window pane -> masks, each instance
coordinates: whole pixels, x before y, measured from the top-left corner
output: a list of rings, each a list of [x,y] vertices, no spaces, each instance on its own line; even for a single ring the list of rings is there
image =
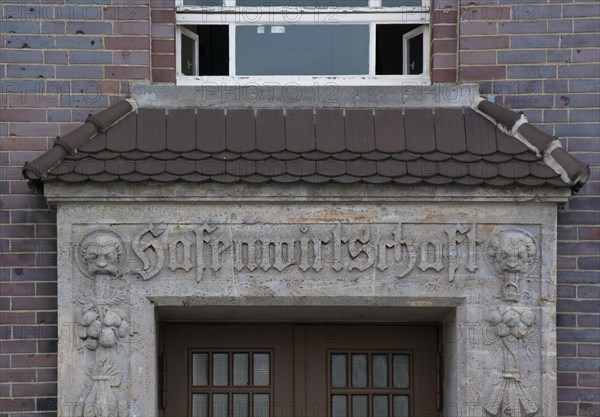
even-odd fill
[[[213,394],[213,417],[228,417],[228,394]]]
[[[212,385],[217,386],[223,386],[228,385],[228,353],[213,353],[213,378]]]
[[[236,70],[238,75],[345,75],[368,74],[369,66],[369,25],[289,25],[287,26],[237,26],[236,31]]]
[[[409,396],[394,396],[393,401],[393,406],[394,408],[393,413],[393,417],[409,417]]]
[[[237,353],[233,355],[233,385],[240,386],[246,386],[249,384],[248,367],[248,353]]]
[[[306,7],[324,7],[328,8],[341,7],[368,7],[368,0],[236,0],[236,6],[248,6],[252,7],[265,6],[283,6]]]
[[[332,417],[347,417],[347,410],[346,395],[333,395],[331,405],[332,408],[331,413]]]
[[[194,386],[204,386],[208,385],[208,354],[204,353],[192,354],[192,382]]]
[[[223,4],[223,0],[184,0],[183,3],[186,6],[222,6]]]
[[[408,74],[413,74],[417,75],[423,73],[423,34],[420,34],[408,40]]]
[[[399,388],[409,388],[409,355],[393,355],[393,386]]]
[[[373,387],[388,387],[388,373],[387,355],[373,355],[372,357]]]
[[[330,363],[331,371],[331,387],[346,387],[346,380],[347,382],[346,373],[346,355],[342,354],[331,355],[331,365]]]
[[[253,417],[269,417],[270,413],[269,394],[253,394]]]
[[[208,394],[193,394],[192,399],[192,417],[208,417]]]
[[[368,363],[367,355],[361,354],[352,355],[352,387],[367,387],[367,379],[368,375],[367,370],[367,361]]]
[[[268,386],[270,383],[270,356],[267,352],[267,354],[253,354],[253,384],[257,386]]]
[[[189,28],[194,30],[198,36],[198,75],[229,75],[229,25],[199,25]]]
[[[399,75],[403,73],[403,36],[407,33],[417,28],[420,25],[408,24],[376,24],[376,74],[381,75]]]
[[[373,417],[388,417],[388,396],[384,395],[374,395],[373,398]]]
[[[233,417],[248,417],[248,394],[233,394]]]
[[[421,6],[421,1],[419,0],[382,0],[382,6],[385,7],[394,7],[413,6]]]
[[[352,395],[352,417],[368,417],[368,395]]]

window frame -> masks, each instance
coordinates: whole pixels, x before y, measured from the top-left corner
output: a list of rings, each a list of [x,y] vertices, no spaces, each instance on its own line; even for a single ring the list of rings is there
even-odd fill
[[[340,85],[398,85],[431,84],[430,51],[431,33],[430,0],[422,0],[421,6],[390,7],[382,8],[382,0],[369,0],[369,7],[337,7],[334,12],[329,8],[282,6],[256,7],[250,6],[235,6],[235,0],[224,0],[224,6],[183,6],[183,0],[176,0],[176,84],[184,86],[203,85],[284,85],[288,84],[307,85],[335,84]],[[237,26],[274,26],[291,24],[332,24],[336,25],[351,24],[364,24],[369,26],[369,74],[353,75],[259,75],[236,75],[236,46],[235,35]],[[186,76],[181,73],[181,35],[188,25],[229,25],[229,76]],[[418,24],[423,34],[423,74],[415,75],[396,74],[392,75],[376,75],[376,26],[384,24]],[[288,12],[293,7],[294,13]],[[292,22],[290,16],[295,17]]]

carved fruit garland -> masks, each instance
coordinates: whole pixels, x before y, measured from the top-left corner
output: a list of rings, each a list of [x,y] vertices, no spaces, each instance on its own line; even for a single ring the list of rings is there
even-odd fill
[[[90,350],[95,350],[100,346],[106,348],[110,348],[116,345],[119,347],[120,340],[128,335],[130,331],[130,326],[126,319],[125,311],[115,306],[125,301],[125,296],[119,292],[114,292],[102,299],[96,299],[93,294],[88,292],[79,300],[83,307],[83,313],[80,323],[79,336],[83,341],[83,346]]]
[[[533,416],[538,410],[538,406],[533,400],[531,394],[522,381],[518,357],[519,345],[523,345],[527,351],[526,338],[531,331],[535,321],[535,317],[532,311],[528,309],[522,309],[519,313],[516,309],[510,308],[503,313],[496,309],[489,311],[486,320],[494,327],[495,335],[501,340],[503,355],[503,368],[502,379],[497,383],[489,400],[483,409],[492,416],[514,417]]]

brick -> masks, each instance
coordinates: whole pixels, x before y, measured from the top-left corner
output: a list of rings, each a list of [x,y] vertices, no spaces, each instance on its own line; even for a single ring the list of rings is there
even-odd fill
[[[42,109],[3,109],[0,113],[0,121],[25,122],[38,122],[46,120],[46,111]]]
[[[111,34],[112,30],[112,26],[111,23],[105,22],[100,22],[79,21],[75,22],[67,22],[66,31],[67,34],[75,35],[92,34]]]
[[[494,5],[489,7],[482,6],[462,7],[460,13],[460,17],[461,21],[492,21],[505,20],[510,18],[510,13],[511,11],[509,7],[505,7],[499,6]]]
[[[477,64],[481,65],[490,64],[496,64],[496,51],[460,51],[460,63],[464,65],[470,65]]]
[[[20,397],[43,396],[55,396],[57,393],[57,388],[56,384],[48,383],[37,383],[35,384],[12,384],[12,392],[14,396]]]
[[[44,62],[47,64],[67,64],[68,60],[68,53],[65,51],[44,51]]]
[[[157,39],[162,38],[173,39],[175,35],[175,25],[171,24],[152,24],[151,29],[151,33],[152,37]]]
[[[150,65],[150,53],[146,51],[114,51],[113,54],[113,63],[117,65]]]
[[[578,347],[578,356],[581,357],[593,357],[600,358],[600,345],[598,344],[579,344]]]
[[[558,343],[557,346],[557,356],[560,357],[572,357],[576,356],[577,352],[577,346],[576,344],[568,343]]]
[[[22,123],[11,123],[9,129],[10,135],[23,136],[57,136],[59,131],[58,126],[52,123],[27,123],[29,122]]]
[[[556,65],[520,65],[518,66],[507,66],[507,77],[517,79],[528,79],[533,78],[537,79],[542,78],[552,78],[556,77]]]
[[[497,49],[508,48],[509,44],[509,36],[472,36],[474,37],[461,38],[461,48],[467,50],[493,49]]]
[[[152,68],[175,68],[175,55],[162,55],[152,54]],[[433,60],[433,64],[435,68],[446,67],[455,67],[456,61],[456,54],[450,54],[448,55],[434,55]]]
[[[577,316],[574,314],[557,314],[556,323],[557,327],[577,327]]]
[[[57,327],[53,325],[39,325],[35,326],[27,325],[18,325],[13,327],[13,338],[16,339],[23,340],[36,339],[34,340],[43,339],[55,339],[58,337],[57,332]]]
[[[600,136],[600,124],[595,123],[591,124],[587,124],[579,123],[575,124],[572,123],[568,124],[556,124],[556,134],[559,136],[565,136],[590,137],[592,138]],[[593,156],[589,155],[593,158]]]
[[[34,36],[28,35],[24,36],[18,35],[7,35],[6,38],[5,44],[7,48],[16,48],[23,49],[27,48],[38,49],[48,49],[54,47],[54,41],[53,37],[43,36]]]
[[[108,101],[107,97],[97,94],[74,94],[72,95],[65,95],[61,96],[61,106],[67,107],[84,108],[104,108],[108,106]]]
[[[575,416],[577,413],[577,404],[575,403],[570,403],[560,402],[561,398],[557,398],[559,399],[557,411],[558,411],[558,416]]]
[[[537,50],[533,51],[529,50],[499,50],[498,53],[498,63],[508,63],[512,64],[517,63],[541,63],[546,61],[546,51],[542,50]]]
[[[102,21],[102,7],[86,6],[71,6],[59,6],[55,7],[54,14],[56,20],[75,21],[73,20],[92,21]]]
[[[41,29],[42,33],[47,34],[65,34],[66,32],[66,22],[48,21],[43,21],[41,27]]]
[[[11,312],[3,312],[0,316],[0,324],[13,324],[18,323],[27,324],[31,324],[35,323],[35,317],[34,313],[30,312],[15,312],[9,311]]]
[[[98,79],[103,78],[104,72],[103,67],[99,66],[90,66],[79,65],[75,66],[56,66],[56,77],[66,79]]]
[[[35,289],[35,294],[39,296],[42,295],[57,295],[57,284],[52,282],[45,283],[43,282],[41,283],[36,283]]]
[[[452,83],[456,82],[457,78],[457,73],[456,69],[442,69],[434,68],[432,75],[432,82],[437,83],[435,82],[443,83],[452,82]]]
[[[119,50],[149,50],[149,42],[148,37],[107,37],[105,39],[106,49]]]
[[[569,80],[569,91],[574,92],[600,92],[600,81],[593,79],[587,80]]]
[[[39,341],[38,342],[38,352],[41,353],[53,353],[57,352],[57,346],[58,348],[57,340],[41,340]]]
[[[562,62],[567,63],[571,61],[571,51],[569,50],[564,50],[558,49],[560,50],[548,50],[547,53],[547,58],[548,62]]]
[[[544,122],[547,123],[565,122],[568,121],[569,113],[565,110],[544,110]]]
[[[152,40],[152,53],[163,54],[175,53],[175,41],[169,41],[160,39],[158,40]],[[433,50],[437,52],[435,48],[435,40],[434,42],[434,48]],[[456,45],[456,42],[453,43]]]
[[[56,47],[62,49],[101,49],[103,45],[101,37],[95,36],[87,36],[80,35],[76,36],[61,36],[56,38]]]
[[[593,298],[600,299],[600,286],[579,286],[578,289],[578,297],[581,298]]]
[[[457,10],[446,9],[448,10],[434,10],[431,14],[431,22],[435,24],[448,24],[457,23]]]
[[[511,37],[511,48],[558,48],[559,44],[559,37],[555,35],[517,35]]]
[[[584,416],[595,417],[599,415],[600,415],[600,404],[582,403],[581,401],[578,405],[579,407],[578,416]]]
[[[548,22],[548,33],[573,33],[573,22],[570,20],[552,20]]]
[[[595,401],[600,402],[600,390],[587,389],[577,388],[558,388],[558,395],[567,400],[574,401]]]
[[[572,56],[572,62],[577,63],[596,63],[600,61],[600,49],[574,49]]]
[[[34,237],[34,225],[2,225],[2,237]]]
[[[147,7],[117,6],[119,7],[105,7],[103,16],[105,20],[127,21],[132,20],[149,20],[149,12]]]
[[[51,368],[55,368],[57,363],[57,358],[55,354],[43,354],[39,355],[35,354],[31,354],[27,355],[12,355],[12,366],[16,368],[27,368],[32,367]],[[25,342],[29,344],[29,341]]]
[[[171,83],[175,82],[175,71],[172,69],[153,69],[152,72],[152,81],[157,82],[164,82]]]
[[[57,409],[57,399],[53,397],[51,398],[36,398],[36,408],[37,410],[48,411],[56,411]]]
[[[596,314],[579,314],[577,317],[577,326],[580,328],[585,328],[587,327],[596,329],[600,328],[600,315]]]
[[[33,295],[35,291],[35,286],[31,283],[0,283],[0,293],[4,296],[18,296]]]
[[[594,4],[586,5],[588,4],[579,4],[575,5],[563,5],[563,17],[581,17],[600,16],[600,5]]]
[[[557,385],[560,386],[577,386],[577,373],[558,372],[557,375]]]
[[[562,358],[558,363],[557,369],[560,371],[583,371],[596,372],[600,371],[600,361],[593,359]]]
[[[44,382],[53,381],[57,381],[57,370],[55,369],[51,369],[45,368],[47,369],[41,369],[37,370],[37,381]]]
[[[120,66],[107,66],[105,72],[106,78],[111,79],[149,79],[149,69],[146,67]]]
[[[55,310],[57,307],[57,301],[55,297],[20,297],[18,298],[13,298],[12,302],[13,304],[13,310]]]
[[[559,67],[559,77],[564,78],[600,78],[600,68],[598,65],[586,64],[570,64],[572,65],[563,66]]]
[[[535,33],[545,33],[547,30],[547,26],[546,21],[538,21],[520,22],[500,22],[498,25],[498,33],[503,34],[512,34]]]
[[[28,340],[24,341],[20,340],[16,341],[8,341],[0,340],[0,352],[5,354],[8,353],[21,353],[36,352],[36,345],[34,340]],[[16,355],[13,355],[13,360]],[[15,365],[13,361],[13,366]]]
[[[113,34],[118,35],[148,35],[150,30],[150,25],[146,22],[115,22],[113,26]]]
[[[457,40],[434,39],[432,46],[432,50],[436,53],[456,53],[457,49]]]
[[[480,21],[474,22],[466,21],[460,23],[460,30],[461,36],[468,35],[494,35],[498,33],[497,23],[494,21]],[[453,25],[447,27],[455,27]]]
[[[461,80],[499,79],[503,79],[506,78],[506,66],[462,66],[459,71]]]
[[[583,312],[596,313],[600,312],[600,305],[597,301],[589,300],[579,300],[565,299],[557,300],[557,310],[563,312]]]
[[[600,21],[597,17],[596,19],[575,19],[574,21],[575,33],[590,32],[599,32]]]
[[[56,237],[56,225],[37,225],[36,228],[36,236],[39,237]]]
[[[20,49],[18,50],[7,50],[3,51],[0,55],[0,62],[5,63],[43,63],[43,51],[24,49]]]
[[[29,399],[19,398],[15,399],[5,398],[0,398],[0,408],[3,412],[16,411],[18,412],[18,415],[22,415],[23,412],[28,411],[33,411],[35,408],[35,403],[33,399]],[[3,414],[3,417],[9,415],[7,414]],[[16,413],[11,415],[17,415]]]
[[[7,76],[15,78],[50,78],[54,77],[54,67],[49,65],[7,65]]]
[[[112,55],[110,52],[100,51],[72,51],[69,55],[69,62],[72,64],[103,64],[112,63]]]
[[[600,240],[600,227],[580,227],[579,230],[579,239],[582,240]]]
[[[40,21],[25,21],[19,20],[3,19],[0,28],[0,33],[5,33],[28,34],[35,34],[40,33]]]
[[[558,6],[544,4],[543,7],[526,5],[512,6],[512,15],[515,20],[521,21],[527,24],[529,20],[536,19],[542,19],[561,18],[561,5],[556,5]]]
[[[176,17],[174,9],[156,10],[157,9],[151,11],[151,21],[154,23],[175,23],[175,17]]]
[[[568,34],[561,36],[561,47],[566,48],[596,47],[600,47],[600,36],[591,36],[587,34]]]

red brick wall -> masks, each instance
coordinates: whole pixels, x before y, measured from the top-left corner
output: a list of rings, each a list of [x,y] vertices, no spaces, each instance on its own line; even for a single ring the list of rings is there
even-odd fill
[[[129,92],[129,81],[174,82],[174,27],[173,0],[3,0],[0,12],[0,153],[0,243],[1,253],[0,279],[0,416],[51,416],[56,414],[56,243],[55,217],[41,194],[29,189],[21,177],[22,164],[48,149],[56,135],[64,135],[91,113],[114,103]],[[479,0],[464,3],[458,10],[456,0],[435,1],[432,17],[432,77],[434,82],[479,82],[482,93],[509,107],[524,110],[529,119],[541,128],[562,138],[564,147],[592,165],[592,176],[584,188],[559,212],[558,283],[559,416],[600,416],[600,300],[599,131],[598,112],[600,96],[598,3],[536,0],[509,1]]]

